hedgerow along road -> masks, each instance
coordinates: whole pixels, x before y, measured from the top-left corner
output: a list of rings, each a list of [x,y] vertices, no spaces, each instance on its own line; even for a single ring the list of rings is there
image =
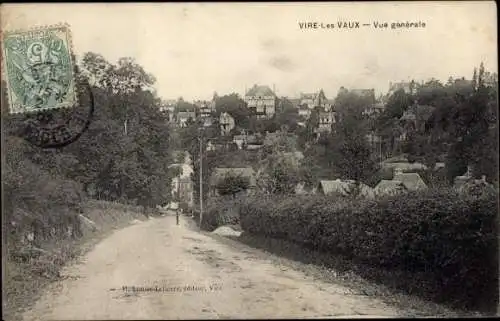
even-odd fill
[[[176,225],[175,213],[170,215],[141,222],[118,231],[99,243],[78,262],[67,266],[63,272],[63,280],[52,285],[30,311],[23,313],[24,320],[59,319],[175,319],[254,318],[351,317],[394,317],[407,315],[407,313],[385,303],[380,298],[360,295],[353,290],[341,285],[315,279],[298,270],[278,262],[272,255],[233,241],[234,245],[188,227],[190,218],[181,217],[180,225]]]

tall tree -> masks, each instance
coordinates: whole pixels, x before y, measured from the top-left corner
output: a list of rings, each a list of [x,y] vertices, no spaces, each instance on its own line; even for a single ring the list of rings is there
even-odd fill
[[[221,113],[226,112],[232,116],[235,120],[236,125],[242,128],[249,129],[249,122],[250,112],[247,107],[245,102],[240,98],[238,94],[232,93],[233,94],[226,95],[219,97],[216,101],[216,114],[218,117]]]
[[[346,95],[341,101],[337,102],[340,106],[340,111],[341,115],[340,120],[336,125],[335,132],[327,139],[333,166],[335,170],[342,178],[355,180],[359,182],[365,181],[376,172],[376,166],[371,156],[371,150],[368,144],[366,137],[367,132],[362,112],[363,105],[358,98],[352,95]]]

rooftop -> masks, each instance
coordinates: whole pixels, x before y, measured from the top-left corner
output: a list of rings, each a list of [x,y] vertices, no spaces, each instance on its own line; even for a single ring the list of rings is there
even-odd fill
[[[414,191],[427,188],[427,186],[418,173],[404,173],[396,172],[393,179],[395,181],[401,181],[406,188],[407,189],[411,191]]]
[[[401,181],[393,180],[381,180],[374,189],[375,193],[380,194],[378,193],[385,194],[389,194],[397,192],[401,192],[407,190],[405,186]]]
[[[275,96],[274,92],[271,89],[271,88],[265,85],[255,85],[247,91],[246,96]]]
[[[346,196],[350,195],[353,191],[356,185],[356,181],[352,180],[343,180],[337,179],[335,180],[321,180],[319,184],[319,188],[323,191],[324,194],[329,194],[334,193]],[[372,189],[368,186],[362,183],[359,183],[360,193],[362,196],[369,197],[373,195]]]
[[[242,168],[214,168],[210,180],[210,185],[213,186],[217,184],[221,180],[228,175],[234,175],[238,176],[247,177],[250,181],[250,186],[255,186],[256,184],[255,171],[250,167],[244,167]]]
[[[177,115],[178,118],[194,118],[196,117],[196,113],[193,111],[181,111],[183,112],[178,112]]]

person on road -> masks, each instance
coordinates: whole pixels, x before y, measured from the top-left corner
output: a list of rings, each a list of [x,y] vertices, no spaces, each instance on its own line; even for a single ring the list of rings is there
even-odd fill
[[[170,207],[174,212],[175,210],[176,220],[176,225],[179,225],[179,207],[177,202],[172,202]]]

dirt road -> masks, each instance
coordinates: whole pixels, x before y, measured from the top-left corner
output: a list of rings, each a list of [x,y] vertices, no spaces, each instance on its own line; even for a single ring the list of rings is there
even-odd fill
[[[180,226],[175,226],[175,216],[167,216],[136,224],[118,231],[100,243],[78,263],[67,267],[63,273],[66,279],[53,286],[37,303],[32,310],[24,314],[24,320],[57,319],[160,319],[275,318],[381,316],[389,317],[403,315],[400,311],[372,297],[356,295],[352,290],[341,286],[312,279],[301,272],[282,266],[265,259],[260,251],[245,246],[237,249],[186,227],[187,219],[182,217]],[[132,286],[140,288],[133,291]]]

